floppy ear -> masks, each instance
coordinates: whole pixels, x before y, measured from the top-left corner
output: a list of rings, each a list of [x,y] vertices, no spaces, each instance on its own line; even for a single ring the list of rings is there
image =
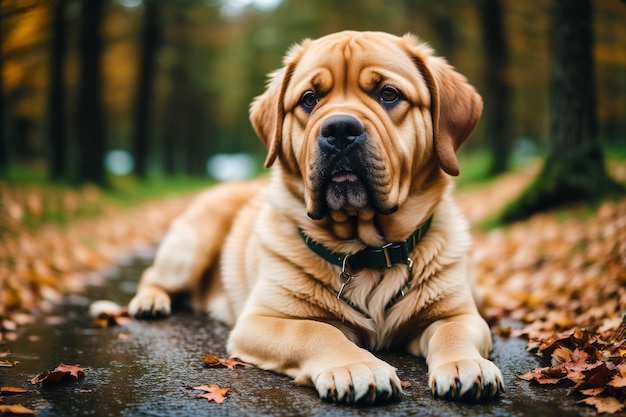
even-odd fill
[[[284,96],[297,62],[302,53],[303,45],[293,45],[284,58],[284,67],[270,74],[268,84],[264,93],[254,99],[250,107],[249,115],[251,123],[256,133],[264,143],[268,149],[268,153],[264,165],[268,169],[273,163],[278,155],[282,140],[282,125],[285,117]]]
[[[411,35],[405,35],[404,39],[409,43],[410,53],[419,70],[425,79],[431,96],[431,115],[432,119],[434,148],[441,167],[449,175],[457,176],[459,172],[459,167],[455,152],[462,145],[472,132],[480,118],[483,106],[482,98],[468,82],[466,78],[457,72],[442,58],[433,56],[431,48],[423,44],[419,44],[416,38]]]

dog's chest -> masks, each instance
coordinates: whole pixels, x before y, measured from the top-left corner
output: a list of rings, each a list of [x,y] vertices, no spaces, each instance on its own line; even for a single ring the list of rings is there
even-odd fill
[[[418,289],[413,286],[414,277],[405,265],[396,265],[384,270],[363,270],[358,273],[349,281],[339,280],[338,285],[338,298],[344,305],[343,310],[348,312],[348,316],[355,319],[355,323],[367,333],[367,344],[375,347],[386,343],[391,333],[401,325],[403,321],[408,320],[415,311],[404,302],[407,297],[415,297]],[[399,315],[404,317],[398,317],[397,310],[406,313]]]

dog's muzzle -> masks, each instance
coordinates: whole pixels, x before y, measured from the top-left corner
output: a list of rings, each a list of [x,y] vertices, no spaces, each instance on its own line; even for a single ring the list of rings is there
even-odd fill
[[[371,199],[371,191],[366,148],[368,139],[365,126],[354,116],[340,114],[330,116],[322,122],[317,138],[317,142],[319,149],[319,156],[312,166],[312,179],[316,209],[316,213],[309,213],[314,218],[321,218],[329,209],[334,211],[345,210],[349,211],[361,209],[369,204]]]

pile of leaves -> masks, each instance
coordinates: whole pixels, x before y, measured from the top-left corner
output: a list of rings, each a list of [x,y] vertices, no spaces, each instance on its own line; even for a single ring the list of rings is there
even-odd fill
[[[599,413],[614,413],[620,411],[626,407],[626,343],[625,339],[626,329],[626,320],[620,324],[617,330],[600,333],[588,330],[576,329],[571,333],[554,334],[542,341],[536,340],[529,344],[529,349],[536,352],[542,357],[550,360],[550,366],[537,368],[525,374],[519,376],[519,378],[541,385],[553,385],[570,387],[567,395],[577,394],[583,398],[578,402],[595,406]]]
[[[181,212],[189,202],[190,197],[146,202],[130,208],[117,205],[106,199],[99,189],[87,186],[77,189],[38,185],[17,185],[0,181],[0,288],[0,342],[19,325],[27,323],[33,318],[26,312],[40,311],[60,301],[64,293],[80,292],[89,284],[102,279],[102,274],[94,273],[115,264],[159,240],[174,216]]]
[[[475,230],[472,257],[484,315],[494,324],[505,318],[521,322],[525,328],[518,330],[495,326],[502,334],[526,337],[529,341],[528,350],[537,353],[550,366],[538,368],[528,373],[521,369],[522,378],[544,385],[572,385],[568,395],[583,397],[582,402],[596,407],[599,412],[617,412],[626,406],[626,393],[622,385],[625,374],[626,338],[623,317],[626,312],[626,198],[603,201],[596,207],[581,205],[555,212],[539,214],[526,221],[487,231]],[[488,199],[475,200],[468,194],[460,197],[463,207],[472,213],[492,214],[485,211],[502,208],[508,201],[500,199],[492,205]],[[482,190],[484,196],[490,195]]]

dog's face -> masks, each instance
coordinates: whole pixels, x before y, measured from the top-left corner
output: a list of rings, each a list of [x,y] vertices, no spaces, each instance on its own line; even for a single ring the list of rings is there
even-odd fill
[[[278,158],[283,169],[304,199],[309,217],[320,220],[329,213],[352,215],[365,210],[383,214],[392,214],[406,201],[412,186],[428,177],[441,174],[441,170],[451,175],[458,175],[458,165],[455,152],[472,131],[480,116],[482,105],[480,97],[471,86],[442,59],[434,57],[430,48],[409,35],[401,37],[375,32],[341,32],[312,41],[307,40],[291,49],[285,58],[283,69],[274,73],[267,91],[256,99],[251,108],[251,121],[257,133],[269,148],[266,166],[270,166]]]

